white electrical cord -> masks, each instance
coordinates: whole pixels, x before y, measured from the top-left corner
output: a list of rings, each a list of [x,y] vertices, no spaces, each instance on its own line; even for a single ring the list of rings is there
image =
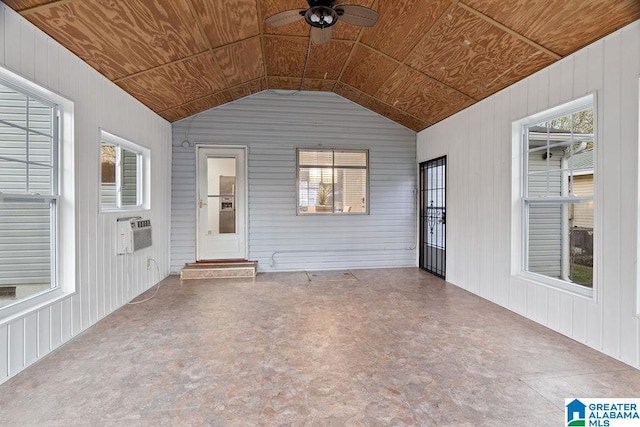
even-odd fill
[[[307,68],[311,51],[312,40],[310,36],[307,49],[307,53],[303,71],[300,87],[299,92],[303,91],[304,81],[306,76]]]
[[[154,258],[150,257],[149,257],[146,264],[147,270],[150,270],[150,263],[152,260],[155,265],[158,276],[157,275],[158,281],[157,286],[155,292],[149,297],[143,300],[139,301],[133,301],[128,303],[128,305],[135,305],[143,303],[148,301],[154,298],[157,294],[159,290],[161,282],[160,279],[160,272],[158,264]],[[128,273],[127,276],[128,278]]]
[[[306,76],[307,68],[311,51],[312,42],[310,36],[309,40],[303,72],[299,89],[292,92],[284,94],[272,89],[268,89],[269,92],[279,96],[288,96],[297,95],[301,93],[303,89]]]

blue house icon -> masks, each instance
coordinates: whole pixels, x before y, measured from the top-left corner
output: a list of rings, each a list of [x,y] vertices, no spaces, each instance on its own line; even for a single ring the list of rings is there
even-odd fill
[[[579,400],[575,399],[567,405],[567,415],[568,417],[567,422],[570,422],[575,419],[580,419],[585,420],[585,411],[586,405]],[[574,417],[577,412],[578,416]]]

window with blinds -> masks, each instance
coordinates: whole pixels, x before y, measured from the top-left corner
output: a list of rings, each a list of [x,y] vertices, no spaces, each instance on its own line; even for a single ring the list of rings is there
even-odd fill
[[[368,150],[297,149],[297,214],[368,214]]]

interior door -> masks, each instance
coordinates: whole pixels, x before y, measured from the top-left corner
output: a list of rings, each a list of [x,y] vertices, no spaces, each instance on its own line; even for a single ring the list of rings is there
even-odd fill
[[[247,181],[246,176],[246,148],[238,148],[203,146],[198,146],[197,153],[197,191],[198,195],[197,214],[197,260],[247,259],[246,208]]]
[[[446,157],[440,157],[420,164],[420,253],[419,266],[437,276],[445,279],[446,267]]]

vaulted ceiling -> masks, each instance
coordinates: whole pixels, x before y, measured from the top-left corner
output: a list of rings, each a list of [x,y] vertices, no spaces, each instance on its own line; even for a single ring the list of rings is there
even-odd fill
[[[332,42],[311,48],[303,90],[332,91],[416,131],[421,130],[520,80],[623,26],[640,18],[640,0],[352,0],[347,3],[371,7],[381,13],[378,23],[373,28],[361,28],[338,22],[334,28]],[[9,6],[161,116],[172,122],[265,89],[299,89],[307,55],[309,26],[303,21],[277,28],[266,27],[264,19],[280,11],[307,8],[305,0],[2,0]]]

